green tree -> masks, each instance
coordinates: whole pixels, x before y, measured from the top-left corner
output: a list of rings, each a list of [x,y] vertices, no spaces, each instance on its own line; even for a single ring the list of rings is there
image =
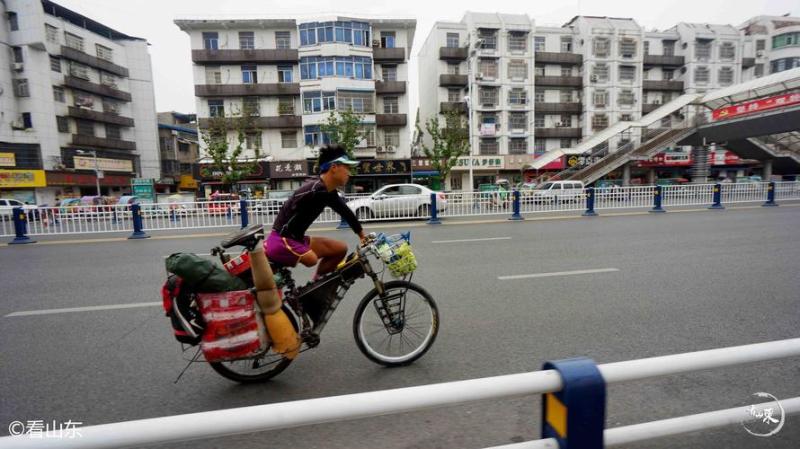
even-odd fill
[[[222,173],[221,183],[225,186],[232,187],[251,174],[258,171],[258,162],[261,157],[261,150],[260,139],[256,139],[253,158],[243,158],[243,154],[246,149],[247,135],[249,131],[258,131],[254,126],[254,115],[250,110],[243,113],[233,113],[228,116],[219,116],[208,118],[207,126],[200,129],[201,137],[205,145],[205,153],[212,161],[211,167],[213,171]]]
[[[349,109],[340,111],[331,111],[327,119],[327,122],[321,125],[321,131],[329,136],[331,141],[344,147],[349,157],[354,158],[353,150],[363,140],[367,138],[367,133],[362,123],[362,116]]]
[[[426,145],[423,137],[423,131],[417,121],[416,125],[420,144],[426,157],[430,159],[434,170],[439,172],[441,180],[445,180],[450,174],[452,167],[456,165],[458,158],[469,154],[469,135],[466,120],[458,111],[446,111],[443,127],[440,122],[438,117],[433,117],[426,122],[425,129],[431,138],[431,146]]]

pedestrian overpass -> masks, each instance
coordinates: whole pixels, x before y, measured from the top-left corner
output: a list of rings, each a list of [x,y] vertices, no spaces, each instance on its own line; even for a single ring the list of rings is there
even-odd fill
[[[800,96],[800,67],[703,94],[685,94],[665,104],[636,121],[617,123],[589,137],[575,147],[548,151],[528,166],[537,170],[562,157],[579,157],[588,162],[564,170],[551,179],[581,180],[588,185],[630,162],[647,160],[670,146],[688,146],[705,147],[712,144],[719,144],[743,158],[763,161],[766,173],[800,173]],[[771,98],[772,104],[760,106],[759,99]],[[775,96],[784,96],[779,104],[774,103]]]

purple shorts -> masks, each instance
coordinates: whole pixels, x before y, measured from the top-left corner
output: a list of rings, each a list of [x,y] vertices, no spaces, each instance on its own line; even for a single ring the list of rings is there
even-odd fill
[[[301,256],[311,252],[311,237],[305,236],[302,242],[297,241],[290,238],[282,237],[275,231],[273,230],[264,244],[267,258],[271,261],[287,267],[292,267],[296,266]]]

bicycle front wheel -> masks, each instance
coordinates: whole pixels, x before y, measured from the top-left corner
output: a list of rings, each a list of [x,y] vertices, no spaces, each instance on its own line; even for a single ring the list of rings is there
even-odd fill
[[[360,351],[373,362],[387,366],[397,366],[408,365],[421,357],[430,349],[438,333],[439,317],[437,305],[429,293],[420,286],[404,280],[386,282],[384,286],[385,295],[381,297],[376,289],[371,290],[361,301],[356,310],[353,325],[354,338]]]

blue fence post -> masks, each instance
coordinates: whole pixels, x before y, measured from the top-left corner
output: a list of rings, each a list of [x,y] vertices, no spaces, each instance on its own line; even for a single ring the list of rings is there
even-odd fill
[[[431,196],[431,200],[430,211],[431,217],[426,223],[432,225],[440,225],[441,221],[438,219],[437,202],[437,193],[432,191]]]
[[[657,213],[661,213],[666,212],[662,207],[662,186],[655,186],[654,191],[654,207],[648,212]]]
[[[776,207],[779,205],[775,201],[775,182],[769,182],[768,184],[767,197],[767,201],[761,206],[766,207]]]
[[[245,199],[241,199],[240,201],[241,223],[241,229],[242,229],[246,228],[249,224],[249,220],[247,204],[247,200]]]
[[[112,223],[116,224],[118,222],[117,215],[117,208],[116,206],[112,206]]]
[[[713,186],[713,204],[708,209],[713,209],[720,210],[725,209],[721,202],[721,184],[718,183]]]
[[[596,364],[590,359],[581,357],[577,358],[546,362],[543,366],[543,370],[556,370],[562,379],[563,387],[560,392],[544,394],[542,398],[541,438],[555,438],[561,448],[602,449],[605,420],[606,398],[606,384]]]
[[[138,204],[133,204],[131,207],[132,214],[132,218],[134,230],[132,234],[127,239],[143,239],[151,237],[143,231],[142,215],[141,206]]]
[[[232,210],[229,203],[226,206],[226,217],[228,221],[232,221]]]
[[[509,220],[516,221],[524,220],[520,213],[521,205],[520,193],[519,190],[513,190],[513,203],[512,205],[513,209],[513,213]]]
[[[36,241],[31,239],[27,236],[27,215],[22,207],[14,207],[12,210],[12,215],[15,231],[15,238],[8,244],[23,244],[36,243]]]
[[[589,217],[596,216],[598,215],[595,211],[595,191],[594,187],[590,187],[586,189],[586,211],[581,215]]]
[[[177,221],[175,209],[172,206],[170,209],[170,221],[173,222]]]

